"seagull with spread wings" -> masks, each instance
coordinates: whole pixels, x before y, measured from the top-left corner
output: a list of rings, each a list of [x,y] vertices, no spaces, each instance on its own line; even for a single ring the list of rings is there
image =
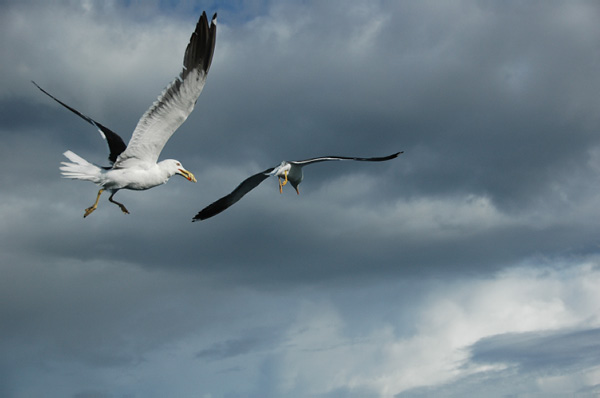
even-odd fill
[[[204,220],[214,216],[222,212],[234,204],[249,192],[270,176],[274,176],[278,177],[279,185],[279,192],[282,193],[283,187],[289,182],[299,195],[298,185],[303,181],[303,167],[310,164],[327,161],[334,161],[345,160],[375,162],[387,161],[397,157],[404,152],[398,152],[388,156],[382,157],[361,158],[357,157],[331,156],[320,157],[297,161],[283,161],[279,166],[267,169],[261,172],[251,176],[238,185],[232,192],[209,205],[203,209],[194,217],[192,221]]]
[[[194,175],[183,167],[180,161],[169,159],[163,160],[157,163],[159,155],[169,138],[191,113],[204,86],[214,52],[216,36],[216,13],[209,25],[206,13],[203,12],[191,37],[184,56],[182,72],[164,90],[153,104],[140,119],[127,146],[120,136],[104,126],[57,99],[33,82],[41,91],[97,128],[107,141],[110,153],[109,157],[112,167],[97,167],[69,150],[63,154],[71,162],[62,162],[60,169],[65,178],[91,181],[100,187],[94,204],[85,210],[84,217],[90,215],[97,207],[102,192],[107,190],[111,193],[109,201],[119,206],[124,214],[130,213],[123,204],[112,199],[119,189],[144,190],[166,183],[173,175],[178,174],[193,182],[197,182]]]

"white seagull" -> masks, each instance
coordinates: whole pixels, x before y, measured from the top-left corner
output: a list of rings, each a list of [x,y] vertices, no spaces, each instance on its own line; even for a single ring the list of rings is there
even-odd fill
[[[182,72],[163,91],[158,98],[140,119],[127,146],[120,136],[104,126],[55,98],[33,82],[41,91],[97,128],[108,143],[110,152],[109,158],[113,167],[97,167],[69,150],[63,154],[71,162],[61,162],[60,170],[65,178],[91,181],[101,187],[94,204],[85,210],[85,218],[97,208],[100,196],[104,190],[111,191],[109,201],[118,205],[125,215],[130,213],[123,204],[112,199],[119,189],[144,190],[166,183],[173,175],[180,174],[190,181],[196,182],[194,175],[183,167],[178,160],[167,159],[157,163],[159,155],[169,138],[191,113],[204,86],[211,63],[215,46],[216,34],[216,13],[213,17],[209,27],[206,12],[203,12],[191,37],[184,56]]]
[[[361,158],[357,157],[331,156],[320,157],[297,161],[284,161],[276,167],[270,168],[254,175],[248,178],[241,183],[229,194],[219,199],[203,209],[194,217],[192,221],[204,220],[214,216],[222,212],[234,204],[249,192],[270,176],[274,176],[278,177],[279,185],[279,192],[282,193],[283,187],[289,182],[294,188],[299,196],[298,185],[303,181],[303,167],[307,165],[319,162],[345,160],[377,162],[392,160],[404,152],[398,152],[388,156],[382,157]]]

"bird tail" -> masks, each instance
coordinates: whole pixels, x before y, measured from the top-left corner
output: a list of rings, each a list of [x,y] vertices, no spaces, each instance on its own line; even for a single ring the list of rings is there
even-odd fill
[[[71,162],[61,162],[60,170],[64,178],[69,178],[74,179],[91,181],[97,184],[101,182],[102,170],[101,168],[88,162],[71,151],[67,151],[62,154]]]

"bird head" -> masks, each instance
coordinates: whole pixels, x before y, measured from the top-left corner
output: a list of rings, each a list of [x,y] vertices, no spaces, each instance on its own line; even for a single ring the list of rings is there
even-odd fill
[[[193,174],[189,171],[185,169],[179,161],[172,159],[168,159],[160,163],[162,163],[166,165],[171,175],[179,174],[186,178],[187,180],[195,183],[197,181]]]

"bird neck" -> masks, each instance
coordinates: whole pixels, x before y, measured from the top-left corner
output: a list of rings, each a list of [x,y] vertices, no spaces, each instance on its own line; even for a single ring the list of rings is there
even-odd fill
[[[165,182],[171,177],[177,173],[177,168],[173,166],[172,162],[166,161],[162,161],[157,163],[158,175],[165,180],[164,181],[163,183]]]

